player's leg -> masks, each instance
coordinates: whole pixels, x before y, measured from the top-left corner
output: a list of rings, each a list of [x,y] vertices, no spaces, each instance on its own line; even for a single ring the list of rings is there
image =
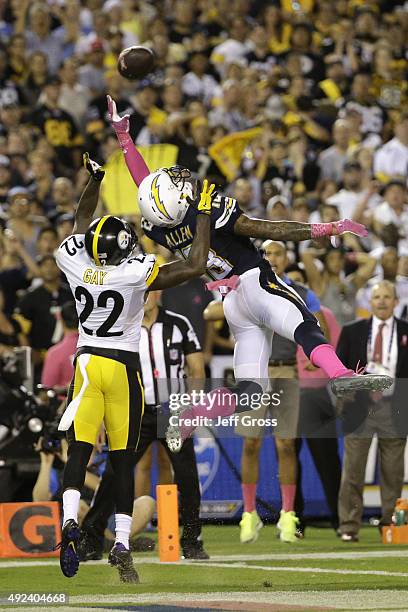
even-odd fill
[[[67,407],[74,400],[80,401],[72,424],[68,432],[68,457],[64,472],[63,485],[63,517],[62,538],[60,548],[60,566],[65,576],[71,577],[76,574],[79,564],[78,548],[79,540],[78,513],[80,498],[80,492],[84,484],[87,466],[102,423],[104,407],[103,396],[98,385],[98,370],[94,356],[90,356],[86,368],[88,381],[85,387],[79,363],[77,360],[74,378],[67,400]]]
[[[147,448],[139,460],[138,460],[135,472],[135,498],[145,495],[150,495],[151,489],[151,473],[153,458],[153,446],[151,442]]]
[[[234,291],[227,295],[224,301],[224,311],[230,328],[235,340],[234,355],[234,372],[237,385],[233,389],[221,388],[208,393],[206,400],[191,406],[182,412],[181,416],[177,416],[178,422],[175,426],[171,418],[166,434],[167,443],[172,452],[179,452],[183,441],[189,437],[196,427],[191,424],[198,417],[215,419],[220,416],[229,416],[235,412],[246,412],[252,409],[251,396],[258,400],[268,388],[268,364],[273,333],[270,329],[263,327],[252,320],[248,311],[241,312],[242,306]]]
[[[109,443],[109,456],[115,476],[114,490],[115,504],[115,543],[109,555],[109,563],[118,568],[120,579],[124,582],[138,582],[138,576],[134,568],[129,548],[129,538],[131,530],[134,496],[134,453],[139,441],[143,409],[143,388],[139,370],[123,364],[112,359],[99,358],[104,360],[102,387],[105,398],[105,425]]]
[[[263,266],[258,269],[249,271],[240,277],[240,282],[237,290],[227,295],[224,304],[224,311],[228,296],[235,293],[248,312],[248,321],[255,320],[286,338],[299,344],[314,365],[321,368],[331,380],[332,390],[337,394],[364,389],[381,390],[389,387],[394,380],[388,376],[368,375],[360,376],[344,366],[336,354],[334,347],[329,344],[323,334],[314,315],[310,312],[298,294],[277,277],[269,266]],[[230,316],[226,314],[228,321]]]
[[[295,513],[295,503],[298,463],[296,448],[296,440],[299,417],[299,384],[297,378],[297,370],[295,366],[274,366],[269,368],[269,375],[272,382],[272,391],[271,412],[277,423],[274,429],[276,449],[277,453],[282,505],[278,527],[280,531],[280,539],[285,542],[294,542],[296,538],[296,532],[299,521]]]
[[[339,517],[341,537],[343,541],[350,542],[358,540],[358,534],[361,524],[363,509],[363,495],[365,472],[369,450],[371,445],[372,437],[359,437],[351,435],[347,435],[344,439],[344,450],[342,474],[339,495]]]
[[[115,475],[108,455],[105,469],[91,506],[81,526],[81,539],[79,549],[80,561],[98,560],[102,558],[104,543],[104,536],[110,516],[115,512]],[[136,510],[142,508],[139,504],[135,507],[137,500],[149,497],[150,491],[150,479],[148,492],[144,494],[137,479],[139,471],[135,470],[135,504],[133,510],[131,532],[130,536],[132,537],[144,527],[143,518],[139,517],[135,520],[135,514]],[[134,466],[139,465],[152,440],[152,436],[148,427],[145,427],[143,421],[137,452],[133,453],[133,458]],[[143,510],[142,514],[146,514],[149,509]]]
[[[242,480],[243,510],[242,518],[240,522],[240,539],[241,543],[250,543],[256,541],[260,530],[263,524],[256,510],[256,493],[259,476],[259,454],[263,439],[261,428],[256,426],[252,428],[246,428],[241,459],[241,476]],[[239,433],[240,424],[235,431]]]

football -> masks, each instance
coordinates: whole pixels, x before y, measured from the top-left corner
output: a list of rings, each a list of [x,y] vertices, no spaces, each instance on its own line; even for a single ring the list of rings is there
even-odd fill
[[[147,75],[153,70],[155,63],[155,54],[151,49],[141,46],[132,46],[122,51],[118,58],[118,72],[124,77],[129,80],[135,80],[144,78]]]

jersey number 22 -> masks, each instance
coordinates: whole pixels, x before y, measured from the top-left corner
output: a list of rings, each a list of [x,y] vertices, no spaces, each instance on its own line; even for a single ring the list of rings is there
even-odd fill
[[[107,308],[108,300],[113,300],[113,305],[109,315],[96,331],[96,336],[101,337],[106,337],[119,336],[123,335],[123,331],[113,332],[109,331],[115,324],[122,312],[124,305],[124,297],[119,293],[112,290],[106,290],[99,294],[97,301],[97,306],[101,308]],[[84,325],[86,321],[92,312],[95,306],[94,299],[91,293],[85,287],[78,286],[75,291],[75,297],[82,305],[82,298],[85,297],[85,304],[79,318],[83,331],[89,335],[93,335],[94,331]]]

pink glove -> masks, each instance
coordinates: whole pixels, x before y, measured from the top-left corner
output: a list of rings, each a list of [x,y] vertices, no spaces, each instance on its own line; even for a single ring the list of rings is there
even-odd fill
[[[311,238],[318,238],[326,236],[334,236],[349,232],[361,237],[367,236],[368,232],[365,226],[349,219],[345,219],[330,223],[311,224]]]
[[[118,136],[121,134],[129,134],[129,115],[127,114],[122,117],[118,115],[115,101],[107,94],[108,113],[110,122],[115,131]]]
[[[119,116],[117,112],[115,101],[107,94],[108,113],[111,124],[114,129],[121,148],[124,153],[126,163],[130,173],[136,185],[139,187],[144,178],[149,175],[150,171],[142,156],[135,146],[129,133],[130,126],[129,119],[129,115]]]

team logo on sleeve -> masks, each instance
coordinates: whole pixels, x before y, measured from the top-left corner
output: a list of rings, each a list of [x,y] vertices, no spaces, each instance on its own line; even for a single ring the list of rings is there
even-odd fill
[[[128,246],[131,238],[129,233],[125,230],[121,230],[118,234],[117,238],[117,242],[120,249],[125,250]]]

